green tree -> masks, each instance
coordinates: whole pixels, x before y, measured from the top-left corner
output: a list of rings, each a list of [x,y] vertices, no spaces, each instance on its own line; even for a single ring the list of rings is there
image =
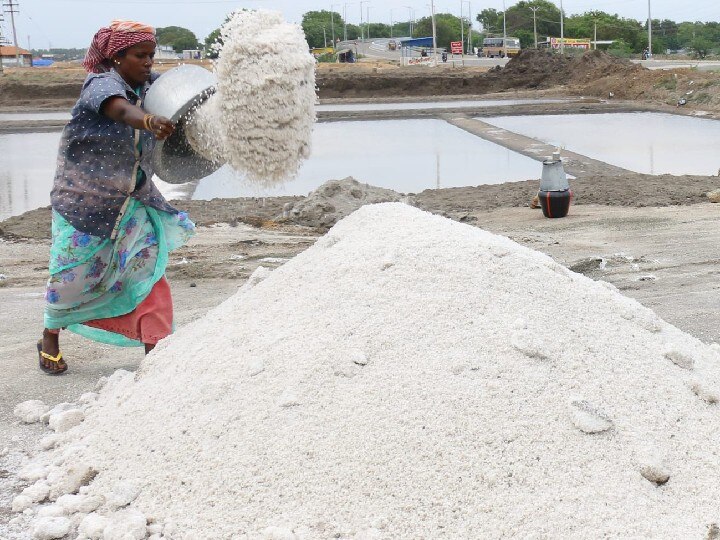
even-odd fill
[[[522,35],[527,32],[532,34],[534,29],[533,22],[533,9],[537,10],[535,16],[538,35],[538,41],[543,41],[549,36],[559,36],[560,32],[560,11],[553,3],[546,0],[534,0],[526,1],[522,0],[515,5],[507,9],[506,16],[506,23],[508,35],[521,38],[521,43],[525,46],[529,46],[530,42],[525,35],[528,43],[522,43]],[[531,41],[534,47],[534,33]],[[502,13],[500,15],[502,19]]]
[[[714,43],[705,37],[701,36],[697,37],[691,42],[690,47],[696,57],[702,59],[706,58],[710,53],[713,48]]]
[[[370,23],[369,25],[365,25],[365,32],[366,36],[370,36],[372,38],[390,38],[390,26],[386,24],[380,23]]]
[[[503,30],[503,12],[490,8],[486,8],[479,13],[476,20],[480,23],[484,31],[488,34],[493,34],[495,33],[502,34]]]
[[[360,26],[352,24],[347,24],[347,36],[348,40],[355,40],[360,38],[361,34]],[[343,29],[342,24],[339,28],[338,36],[342,39]],[[336,28],[336,34],[338,31]]]
[[[460,18],[454,15],[446,13],[439,13],[435,15],[436,24],[437,44],[438,48],[449,48],[452,41],[461,41],[461,22]],[[431,17],[426,17],[418,20],[414,30],[414,37],[425,37],[432,36],[432,21]],[[464,17],[462,21],[463,29],[463,35],[466,37],[469,30],[469,21]]]
[[[193,32],[185,28],[176,26],[168,26],[170,27],[156,28],[156,38],[159,45],[165,45],[172,46],[175,52],[181,52],[185,50],[199,49],[199,43],[197,38]]]
[[[334,23],[335,36],[343,39],[343,26],[344,22],[339,13],[325,10],[313,11],[306,12],[303,16],[301,26],[305,34],[308,45],[312,48],[325,47],[326,40],[329,45],[332,41],[332,28]],[[350,39],[350,32],[348,36]]]

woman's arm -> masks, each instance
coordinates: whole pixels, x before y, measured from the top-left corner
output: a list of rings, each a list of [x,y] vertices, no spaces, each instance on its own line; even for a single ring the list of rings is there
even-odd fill
[[[124,123],[136,129],[144,130],[148,127],[158,140],[163,140],[170,136],[174,131],[174,125],[170,120],[164,117],[152,115],[146,126],[146,119],[147,113],[139,107],[131,104],[127,99],[118,96],[114,96],[107,99],[103,104],[101,110],[102,114],[115,121]]]

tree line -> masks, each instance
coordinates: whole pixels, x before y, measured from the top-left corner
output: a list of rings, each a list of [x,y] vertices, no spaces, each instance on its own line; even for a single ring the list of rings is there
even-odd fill
[[[373,23],[360,25],[346,24],[340,13],[322,10],[305,12],[301,24],[309,45],[313,48],[323,47],[332,43],[333,27],[336,39],[344,39],[346,29],[348,39],[357,39],[361,37],[379,38],[404,37],[426,37],[432,35],[432,24],[430,16],[419,19],[412,24],[408,21],[391,24]],[[647,23],[596,10],[580,14],[564,15],[564,34],[566,38],[587,38],[614,42],[608,47],[611,52],[621,56],[641,53],[648,45],[648,32]],[[653,54],[684,50],[702,58],[714,53],[720,48],[720,22],[677,22],[667,19],[653,19]],[[535,27],[540,42],[549,37],[560,37],[560,9],[553,3],[547,0],[522,0],[505,11],[505,27],[508,36],[519,38],[523,48],[535,47]],[[461,33],[466,38],[471,24],[467,16],[462,19],[454,14],[440,13],[435,15],[438,47],[449,48],[450,41],[460,41]],[[477,15],[476,22],[471,38],[473,46],[478,46],[486,36],[503,36],[503,11],[490,8],[483,10]]]

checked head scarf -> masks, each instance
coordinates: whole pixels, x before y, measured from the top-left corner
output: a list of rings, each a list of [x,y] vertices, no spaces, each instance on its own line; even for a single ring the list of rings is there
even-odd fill
[[[150,41],[156,44],[155,29],[148,25],[138,22],[122,20],[113,20],[109,27],[101,28],[95,35],[83,61],[83,66],[89,73],[101,73],[109,70],[109,60],[117,53],[139,43]]]

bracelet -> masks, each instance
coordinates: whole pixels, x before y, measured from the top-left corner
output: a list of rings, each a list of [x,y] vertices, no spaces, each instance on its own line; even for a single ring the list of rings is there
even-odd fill
[[[143,125],[145,130],[148,131],[153,131],[152,124],[153,121],[155,117],[155,115],[150,114],[146,114],[143,119]]]

